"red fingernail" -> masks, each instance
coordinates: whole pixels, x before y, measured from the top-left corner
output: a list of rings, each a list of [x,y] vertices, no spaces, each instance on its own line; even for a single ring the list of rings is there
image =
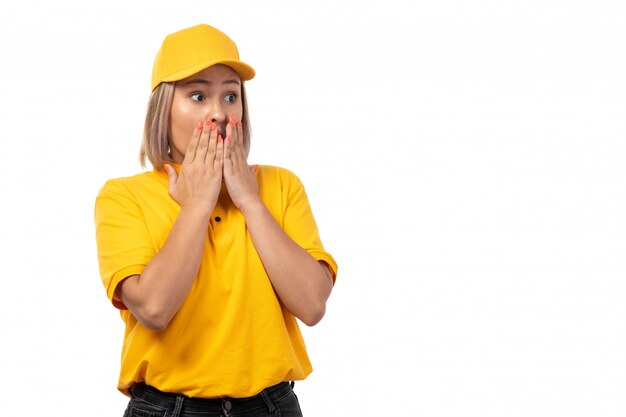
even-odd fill
[[[208,117],[207,116],[205,124],[208,126],[212,123],[211,119],[212,118]]]
[[[203,126],[203,122],[201,121],[199,122],[198,123],[196,128],[199,130],[201,130]]]
[[[217,138],[218,143],[221,143],[223,140],[221,136],[222,135],[218,135],[218,140]]]
[[[237,126],[242,127],[242,122],[241,121],[237,121]]]
[[[234,123],[235,122],[235,118],[234,113],[231,113],[230,117],[230,121]]]
[[[211,131],[215,131],[217,127],[216,123],[212,122],[211,125]]]

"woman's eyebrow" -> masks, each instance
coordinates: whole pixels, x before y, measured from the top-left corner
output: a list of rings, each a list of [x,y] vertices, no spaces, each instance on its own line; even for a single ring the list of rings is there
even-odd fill
[[[199,84],[211,86],[213,85],[213,82],[203,79],[192,79],[183,83],[183,86],[188,86],[194,84]],[[222,86],[233,84],[240,85],[239,81],[235,79],[229,79],[231,80],[226,80],[222,82]]]

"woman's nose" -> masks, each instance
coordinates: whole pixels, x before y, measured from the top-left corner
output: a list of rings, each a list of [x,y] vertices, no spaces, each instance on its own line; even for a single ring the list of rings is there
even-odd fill
[[[226,114],[223,110],[220,105],[215,105],[217,106],[213,106],[213,107],[209,113],[209,116],[213,122],[220,123],[226,121]]]

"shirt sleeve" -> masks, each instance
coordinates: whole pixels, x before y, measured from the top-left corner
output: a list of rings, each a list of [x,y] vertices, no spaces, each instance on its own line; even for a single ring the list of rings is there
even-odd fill
[[[329,266],[332,273],[333,283],[336,279],[338,267],[336,262],[330,253],[326,252],[323,246],[304,186],[298,178],[293,174],[288,171],[287,201],[285,209],[283,229],[287,234],[293,240],[303,248],[317,260],[324,262]]]
[[[95,220],[97,249],[100,273],[108,298],[117,309],[127,309],[115,293],[117,286],[124,279],[133,275],[140,275],[147,264],[155,255],[156,251],[146,225],[142,211],[128,187],[120,180],[110,180],[102,187],[96,199],[94,214]]]

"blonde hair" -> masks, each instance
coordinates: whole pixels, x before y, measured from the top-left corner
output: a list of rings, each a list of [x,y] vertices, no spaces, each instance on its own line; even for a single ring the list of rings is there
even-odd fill
[[[149,98],[139,159],[142,167],[146,168],[146,158],[156,170],[163,170],[163,165],[174,162],[170,154],[170,118],[175,86],[175,82],[163,82],[154,89]],[[243,143],[247,154],[249,153],[251,133],[247,102],[245,88],[245,83],[242,82],[241,86]]]

